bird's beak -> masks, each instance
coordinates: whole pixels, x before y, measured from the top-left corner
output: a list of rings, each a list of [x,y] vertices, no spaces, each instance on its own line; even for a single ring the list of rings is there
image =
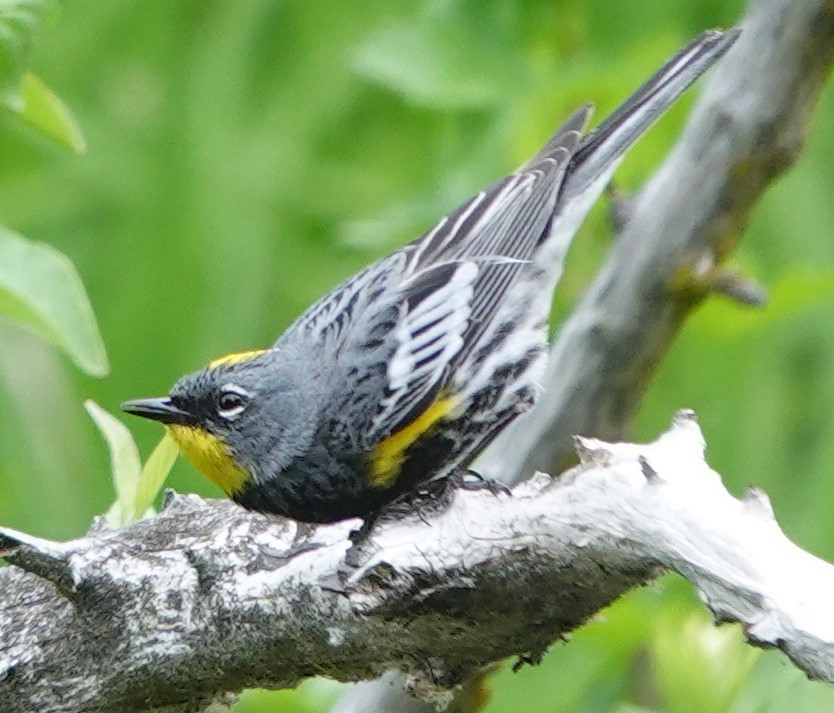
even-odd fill
[[[186,425],[193,422],[193,415],[174,406],[169,397],[151,398],[138,399],[125,402],[121,405],[122,410],[128,413],[166,424]]]

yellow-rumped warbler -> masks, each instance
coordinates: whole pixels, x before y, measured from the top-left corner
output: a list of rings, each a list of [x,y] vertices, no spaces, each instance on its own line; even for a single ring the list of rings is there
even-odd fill
[[[309,522],[327,522],[354,516],[370,517],[387,503],[421,483],[466,467],[501,430],[534,404],[546,354],[548,319],[552,297],[569,243],[627,149],[676,98],[731,46],[739,31],[708,31],[674,57],[595,130],[582,136],[592,108],[587,106],[574,113],[529,162],[476,195],[420,238],[364,269],[313,305],[268,349],[227,356],[179,380],[166,398],[131,400],[122,406],[127,412],[162,422],[190,461],[240,505]]]

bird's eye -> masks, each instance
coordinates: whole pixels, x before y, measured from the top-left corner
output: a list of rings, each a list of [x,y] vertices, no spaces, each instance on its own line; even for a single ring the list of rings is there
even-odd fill
[[[227,419],[239,415],[246,407],[248,403],[248,394],[242,393],[242,389],[234,389],[226,387],[219,395],[217,399],[217,408],[219,415]]]

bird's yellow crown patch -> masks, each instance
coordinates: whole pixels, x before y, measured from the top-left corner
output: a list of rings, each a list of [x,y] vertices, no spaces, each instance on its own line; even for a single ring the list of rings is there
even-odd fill
[[[182,425],[170,424],[165,426],[181,451],[196,468],[224,491],[230,497],[241,491],[250,478],[249,474],[235,462],[229,451],[228,446],[220,439],[202,428]]]
[[[389,487],[395,483],[405,459],[407,449],[431,429],[441,419],[450,413],[457,403],[453,397],[442,397],[435,401],[419,416],[412,422],[403,428],[397,431],[381,442],[373,450],[370,457],[370,469],[369,486],[382,489]]]
[[[225,355],[214,360],[209,363],[209,368],[212,369],[222,366],[228,366],[250,360],[262,354],[268,350],[262,349],[257,349]]]

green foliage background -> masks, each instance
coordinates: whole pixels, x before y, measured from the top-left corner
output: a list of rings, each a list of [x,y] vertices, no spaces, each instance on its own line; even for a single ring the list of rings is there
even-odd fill
[[[304,307],[346,275],[413,237],[476,189],[521,162],[570,110],[591,99],[603,115],[683,43],[707,27],[732,25],[743,10],[739,0],[681,0],[677,2],[581,0],[308,0],[304,2],[141,2],[67,0],[39,29],[29,67],[66,102],[86,138],[86,154],[74,157],[8,112],[0,116],[0,218],[7,227],[69,255],[84,280],[110,356],[111,375],[100,381],[79,373],[63,355],[15,325],[0,323],[0,522],[46,537],[69,538],[83,534],[92,517],[107,510],[113,498],[106,447],[81,404],[88,397],[114,412],[125,398],[161,394],[181,374],[222,353],[268,345]],[[709,460],[737,493],[749,482],[767,489],[784,528],[799,544],[830,560],[834,554],[834,278],[834,168],[834,94],[828,90],[814,116],[804,157],[761,203],[733,263],[768,286],[772,301],[765,311],[750,311],[714,298],[687,324],[645,402],[636,435],[653,438],[679,406],[696,408],[709,444]],[[487,711],[826,711],[834,709],[832,689],[807,682],[775,653],[759,655],[741,644],[735,628],[713,629],[686,585],[669,579],[657,588],[634,593],[564,646],[556,646],[541,667],[497,675]],[[611,231],[600,208],[577,240],[556,312],[568,311],[606,250]],[[617,177],[622,186],[636,189],[672,144],[693,99],[690,95],[635,150]],[[314,681],[295,693],[250,692],[239,711],[325,711],[335,691]],[[169,482],[179,490],[218,494],[181,462]],[[145,456],[161,435],[150,423],[131,424]]]

